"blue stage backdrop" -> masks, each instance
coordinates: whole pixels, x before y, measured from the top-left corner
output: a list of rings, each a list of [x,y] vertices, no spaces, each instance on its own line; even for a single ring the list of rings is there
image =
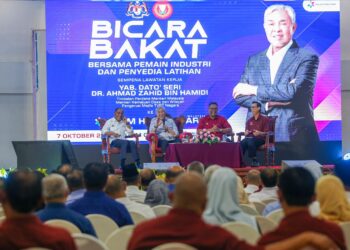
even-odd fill
[[[69,139],[73,142],[100,142],[100,131],[95,121],[97,117],[111,118],[116,107],[124,108],[125,114],[137,132],[145,133],[144,117],[155,115],[155,109],[160,105],[164,106],[167,112],[173,116],[185,115],[187,119],[185,128],[192,132],[196,128],[199,118],[207,114],[208,102],[215,101],[219,104],[219,113],[228,119],[235,132],[243,131],[247,112],[246,108],[238,106],[232,97],[232,90],[240,80],[249,56],[269,48],[263,25],[264,11],[269,5],[282,2],[257,0],[210,1],[62,1],[48,0],[46,4],[48,113],[48,140]],[[341,107],[339,2],[334,0],[282,1],[295,9],[297,26],[294,38],[298,45],[319,56],[320,62],[318,69],[313,98],[314,119],[321,140],[341,140]]]

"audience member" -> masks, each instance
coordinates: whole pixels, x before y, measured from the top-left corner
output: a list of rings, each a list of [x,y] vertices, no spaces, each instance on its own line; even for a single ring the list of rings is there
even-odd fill
[[[72,250],[76,249],[75,244],[71,236],[66,230],[49,226],[42,224],[38,218],[33,213],[38,204],[41,199],[41,182],[37,175],[32,172],[23,170],[20,170],[10,173],[4,184],[4,189],[0,191],[0,198],[5,214],[6,218],[0,226],[0,249],[22,249],[36,247],[40,247],[55,250],[59,250],[63,249],[68,250]]]
[[[173,166],[166,170],[165,177],[165,182],[168,184],[174,184],[178,176],[184,173],[186,171],[180,166]]]
[[[142,190],[147,191],[147,189],[151,181],[154,181],[152,180],[156,179],[156,174],[155,176],[154,170],[145,168],[146,169],[142,169],[140,173],[141,179],[141,184]]]
[[[145,200],[145,204],[146,204],[152,207],[159,205],[171,205],[170,201],[168,197],[169,190],[167,186],[163,181],[159,180],[153,180],[150,184],[148,188]]]
[[[346,250],[344,238],[341,228],[336,224],[312,217],[307,208],[314,198],[315,180],[311,173],[306,169],[299,167],[286,169],[281,175],[280,174],[278,196],[284,212],[285,216],[282,220],[277,229],[262,236],[258,243],[260,245],[265,245],[286,239],[302,232],[311,231],[327,235],[328,237],[332,238],[340,249]]]
[[[252,208],[255,208],[254,204],[251,204],[249,201],[247,193],[245,192],[243,182],[241,178],[239,176],[237,179],[237,190],[238,194],[239,204],[243,204],[252,206]]]
[[[127,208],[129,212],[136,212],[140,213],[145,216],[145,217],[150,219],[155,217],[155,214],[153,210],[147,205],[136,202],[131,200],[127,197],[125,192],[126,190],[126,184],[125,182],[121,180],[121,178],[115,175],[109,175],[108,178],[107,183],[105,187],[105,191],[107,195],[121,203]]]
[[[322,171],[318,164],[316,165],[313,163],[308,163],[306,164],[298,167],[302,167],[306,169],[311,173],[315,180],[315,182],[323,175]],[[281,208],[281,205],[279,201],[277,200],[278,201],[271,202],[267,204],[263,212],[263,216],[266,216],[274,211],[275,211]],[[320,212],[319,202],[317,201],[313,201],[309,206],[309,212],[310,212],[312,216],[318,216]]]
[[[254,169],[249,171],[246,177],[246,184],[245,192],[249,195],[253,193],[258,191],[260,186],[260,171]]]
[[[198,174],[192,173],[187,173],[180,176],[176,182],[176,188],[174,192],[171,196],[174,207],[167,215],[144,222],[136,226],[128,245],[128,250],[144,250],[151,249],[161,244],[173,242],[179,242],[190,245],[201,250],[213,250],[211,249],[222,250],[226,249],[235,250],[276,250],[299,249],[305,246],[309,245],[317,247],[323,247],[323,249],[331,249],[336,246],[330,239],[322,235],[311,233],[305,233],[282,242],[267,246],[266,248],[251,246],[244,242],[239,240],[233,235],[221,227],[207,224],[202,219],[202,213],[206,205],[206,185],[203,179]]]
[[[108,163],[103,163],[107,168],[108,169],[108,173],[112,175],[115,174],[115,170],[112,164]]]
[[[209,182],[208,187],[208,202],[203,217],[205,221],[211,224],[215,224],[220,225],[229,222],[238,221],[249,225],[258,230],[257,223],[254,217],[244,213],[241,209],[239,205],[238,182],[239,177],[235,173],[232,169],[222,167],[214,172]]]
[[[335,175],[342,180],[343,183],[347,192],[346,192],[348,200],[350,201],[350,161],[342,159],[335,163]]]
[[[126,165],[123,169],[122,177],[124,181],[125,181],[127,185],[126,194],[129,199],[136,202],[143,203],[144,203],[146,195],[146,191],[140,190],[141,184],[141,178],[137,168],[135,164],[128,164],[130,165]]]
[[[316,188],[316,197],[319,202],[320,206],[320,213],[319,217],[326,220],[332,221],[337,223],[346,222],[350,222],[350,205],[346,195],[346,192],[343,184],[340,179],[335,176],[327,175],[320,178],[317,183]]]
[[[73,211],[67,208],[65,204],[66,199],[68,195],[68,186],[66,181],[64,177],[58,174],[52,174],[42,179],[42,193],[44,200],[46,204],[46,207],[38,212],[37,211],[37,215],[40,219],[43,222],[54,219],[59,219],[68,221],[72,223],[78,227],[82,233],[89,234],[93,236],[96,236],[95,230],[89,220],[80,214]]]
[[[129,213],[123,204],[120,203],[107,196],[103,191],[103,189],[107,181],[108,174],[108,170],[104,164],[98,163],[90,163],[86,165],[83,171],[84,175],[84,184],[86,188],[86,191],[83,197],[68,205],[68,207],[85,216],[89,214],[101,214],[111,218],[116,222],[119,227],[126,225],[134,224],[132,220]]]
[[[262,188],[259,192],[253,193],[249,196],[249,201],[252,202],[256,201],[260,201],[260,202],[267,199],[276,199],[277,201],[277,186],[278,174],[276,170],[272,168],[266,168],[261,171],[260,176],[263,188]]]
[[[78,199],[82,198],[85,192],[86,191],[84,187],[83,176],[83,171],[80,169],[75,169],[67,175],[67,181],[70,192],[70,194],[68,195],[66,203],[67,205],[72,203]]]
[[[65,177],[73,170],[72,166],[68,163],[64,163],[64,164],[59,165],[56,170],[57,173],[60,174]]]
[[[204,172],[205,168],[203,164],[199,161],[195,161],[191,162],[191,163],[187,165],[187,171],[189,172],[193,171],[196,172],[202,176],[204,176]]]
[[[207,184],[208,184],[212,175],[215,171],[221,167],[220,165],[214,164],[206,168],[204,175],[204,179]]]

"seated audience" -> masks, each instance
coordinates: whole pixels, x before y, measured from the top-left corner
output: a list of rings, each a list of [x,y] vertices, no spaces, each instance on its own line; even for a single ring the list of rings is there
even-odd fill
[[[235,221],[245,223],[258,230],[257,223],[254,217],[247,214],[243,212],[239,205],[238,180],[239,178],[233,170],[228,168],[222,167],[214,172],[209,182],[208,187],[208,200],[205,212],[204,211],[203,218],[207,223],[220,225],[229,222]]]
[[[67,176],[73,169],[71,165],[67,163],[64,163],[57,167],[56,171],[57,173],[63,175],[61,176],[67,177]]]
[[[196,172],[202,176],[204,176],[205,166],[199,161],[195,161],[191,162],[191,163],[187,165],[187,171],[189,172],[193,171]]]
[[[141,180],[141,184],[142,190],[147,191],[147,189],[151,181],[154,181],[152,180],[156,179],[156,174],[155,176],[154,170],[146,168],[140,171]]]
[[[340,249],[346,249],[344,237],[341,229],[337,224],[325,221],[311,216],[308,210],[308,206],[312,201],[314,197],[315,183],[315,179],[309,171],[301,167],[296,167],[287,169],[280,175],[279,184],[278,196],[284,212],[285,216],[275,230],[266,234],[261,237],[258,243],[260,245],[266,245],[289,238],[303,232],[310,231],[316,232],[327,235],[329,237],[334,240],[334,241]]]
[[[319,216],[320,218],[338,223],[345,222],[350,222],[350,205],[346,195],[346,192],[343,184],[340,179],[335,176],[329,175],[325,175],[318,180],[316,187],[316,196],[318,201],[320,205],[320,212]]]
[[[287,250],[298,249],[309,245],[317,247],[323,247],[323,249],[331,249],[336,247],[331,240],[322,235],[311,233],[306,233],[281,242],[270,245],[265,248],[257,246],[251,246],[245,242],[237,239],[233,234],[218,226],[206,224],[202,219],[202,213],[206,205],[206,185],[203,178],[194,173],[185,173],[178,178],[176,182],[176,188],[174,192],[171,196],[174,207],[167,215],[150,220],[137,225],[134,230],[127,248],[129,250],[146,250],[151,249],[159,245],[172,242],[178,242],[190,245],[201,250],[260,250]]]
[[[309,164],[309,163],[302,166],[303,168],[308,170],[311,173],[315,180],[315,183],[323,174],[321,168],[317,165],[312,164],[314,163]],[[263,216],[266,216],[276,210],[281,209],[281,205],[279,201],[277,200],[278,201],[268,203],[265,208],[263,212]],[[319,203],[318,201],[313,201],[309,206],[309,212],[310,212],[312,216],[318,216],[320,212]]]
[[[266,168],[261,171],[260,176],[263,188],[258,192],[252,193],[249,197],[249,201],[252,202],[256,201],[260,201],[260,202],[267,199],[276,199],[277,201],[277,186],[278,174],[276,170],[272,168]]]
[[[248,151],[248,155],[252,160],[251,166],[258,166],[261,164],[257,160],[256,156],[257,152],[257,149],[261,146],[265,144],[266,135],[269,130],[269,119],[265,116],[261,114],[261,103],[254,101],[251,104],[252,117],[247,120],[244,134],[245,138],[241,142],[241,147],[244,155],[246,151]]]
[[[152,119],[150,124],[149,131],[150,133],[154,133],[157,134],[158,138],[158,145],[161,149],[164,156],[165,155],[168,144],[180,141],[176,138],[179,134],[178,129],[173,119],[168,117],[166,117],[166,113],[164,107],[158,107],[157,110],[157,116]]]
[[[239,204],[244,204],[249,205],[253,208],[255,208],[254,204],[251,204],[249,201],[247,193],[245,192],[243,183],[242,179],[238,176],[237,181],[237,190],[238,194]]]
[[[159,205],[171,205],[170,201],[168,197],[169,190],[167,184],[160,180],[153,180],[150,184],[146,194],[145,203],[146,204],[152,207]]]
[[[165,179],[166,183],[171,184],[175,183],[176,180],[178,176],[184,173],[186,171],[180,166],[173,166],[166,170],[165,177]]]
[[[140,190],[141,184],[141,177],[135,164],[130,164],[126,166],[123,169],[122,175],[123,181],[125,181],[127,185],[126,194],[129,199],[136,202],[143,203],[144,203],[146,195],[146,191]]]
[[[40,219],[43,222],[54,219],[59,219],[68,221],[75,225],[79,228],[82,233],[89,234],[93,236],[96,236],[95,230],[89,220],[80,214],[71,210],[66,207],[65,203],[68,193],[68,186],[63,176],[56,174],[52,174],[45,177],[42,181],[42,192],[46,207],[38,212],[37,211],[37,215]]]
[[[221,167],[220,165],[214,164],[206,168],[204,175],[204,179],[207,184],[208,184],[212,175],[215,171]]]
[[[105,191],[108,196],[123,204],[127,208],[129,212],[136,212],[140,213],[146,217],[147,218],[154,218],[155,214],[153,210],[147,205],[136,202],[131,200],[127,197],[125,192],[126,190],[126,184],[125,182],[121,180],[121,178],[115,175],[109,175],[108,178],[107,183],[105,187]]]
[[[63,229],[49,226],[42,223],[40,221],[33,213],[38,204],[41,199],[42,192],[40,180],[37,175],[32,172],[21,170],[10,173],[7,179],[5,180],[4,189],[0,190],[0,198],[6,218],[0,225],[0,248],[5,250],[20,249],[39,247],[55,250],[72,250],[76,249],[75,243],[69,233]]]
[[[199,121],[197,129],[197,133],[205,129],[212,134],[213,134],[218,137],[219,137],[221,141],[223,139],[223,135],[232,133],[232,129],[230,124],[228,122],[224,117],[217,114],[218,112],[218,106],[217,102],[211,102],[210,104],[209,102],[208,112],[209,114],[204,117],[202,117]]]
[[[86,191],[84,187],[83,176],[83,171],[79,169],[74,169],[73,171],[68,174],[66,178],[70,192],[70,194],[68,195],[66,203],[67,205],[77,200],[78,199],[82,198],[85,192]]]
[[[120,203],[107,196],[103,191],[103,189],[107,181],[108,175],[108,170],[104,164],[98,163],[90,163],[86,165],[83,171],[84,175],[84,184],[86,188],[86,191],[83,197],[68,205],[68,209],[69,208],[85,216],[89,214],[101,214],[109,217],[116,222],[119,227],[126,225],[134,224],[129,213],[123,204]]]
[[[246,184],[247,184],[245,188],[245,192],[249,195],[253,193],[258,191],[260,186],[260,171],[254,169],[249,171],[246,177]]]
[[[349,201],[350,203],[350,170],[349,172],[350,166],[350,161],[341,159],[340,161],[336,162],[335,167],[335,175],[342,180],[343,183],[345,187],[346,191],[347,198]]]

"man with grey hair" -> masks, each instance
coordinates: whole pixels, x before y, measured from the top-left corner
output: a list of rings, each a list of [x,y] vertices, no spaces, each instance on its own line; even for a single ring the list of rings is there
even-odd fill
[[[135,141],[127,140],[126,136],[133,134],[133,130],[130,124],[127,119],[124,115],[124,110],[121,108],[116,108],[114,113],[114,117],[106,121],[106,122],[102,129],[101,133],[110,137],[110,143],[112,147],[120,148],[121,167],[123,168],[125,166],[127,150],[129,149],[132,155],[133,159],[139,168],[140,164],[139,155]]]
[[[37,211],[37,215],[42,222],[54,219],[59,219],[68,221],[75,225],[79,228],[82,233],[89,234],[93,236],[96,236],[95,230],[89,220],[80,214],[74,211],[67,208],[65,204],[67,196],[69,192],[67,183],[64,177],[58,174],[51,174],[51,175],[44,177],[42,181],[42,192],[43,198],[46,204],[46,207],[38,212]]]
[[[233,97],[238,105],[245,107],[249,109],[254,101],[262,103],[261,112],[266,115],[273,116],[277,116],[275,127],[275,140],[301,143],[303,142],[311,144],[320,140],[319,139],[313,116],[313,96],[319,62],[318,55],[299,47],[295,40],[293,40],[293,35],[297,27],[295,13],[292,7],[285,5],[271,5],[266,10],[264,16],[264,27],[267,39],[270,44],[269,48],[249,58],[240,81],[233,89]],[[252,117],[250,109],[248,113],[248,118]],[[302,146],[298,143],[298,147]]]
[[[188,172],[192,172],[192,171],[197,173],[201,175],[201,176],[205,176],[204,175],[205,168],[202,162],[198,161],[194,161],[190,163],[187,166],[187,170]]]
[[[162,153],[165,154],[167,148],[169,143],[172,143],[178,141],[177,137],[178,133],[179,133],[176,125],[173,119],[168,117],[167,116],[164,107],[160,106],[157,109],[157,116],[153,118],[152,118],[149,129],[149,132],[157,134],[158,138],[158,146],[162,148]]]

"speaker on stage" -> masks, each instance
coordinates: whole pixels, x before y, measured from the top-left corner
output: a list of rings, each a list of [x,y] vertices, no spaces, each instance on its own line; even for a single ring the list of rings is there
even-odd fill
[[[29,168],[33,169],[42,168],[46,168],[48,171],[48,173],[55,169],[60,165],[65,163],[69,163],[74,167],[78,167],[77,161],[70,140],[66,140],[62,141],[12,141],[17,157],[17,169]]]
[[[282,167],[282,171],[288,168],[295,167],[303,167],[310,171],[316,179],[317,179],[322,176],[322,165],[316,161],[314,160],[284,160],[281,165]]]

